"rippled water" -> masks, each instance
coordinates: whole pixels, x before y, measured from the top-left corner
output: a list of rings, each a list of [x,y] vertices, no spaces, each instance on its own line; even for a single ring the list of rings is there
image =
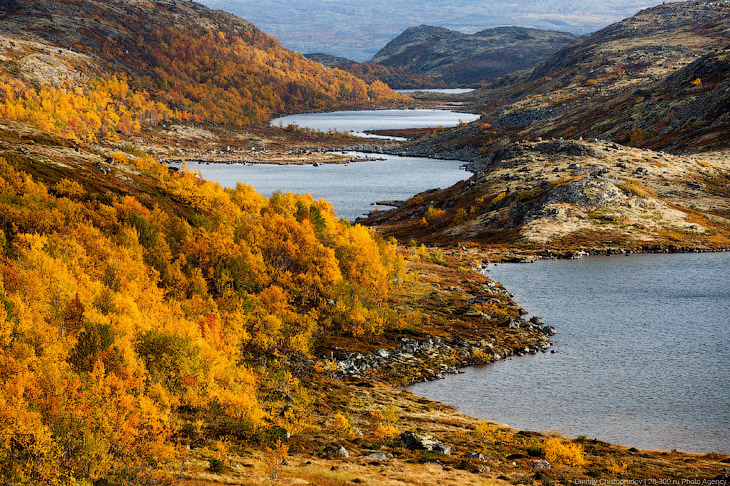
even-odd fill
[[[441,110],[430,109],[396,110],[389,110],[340,111],[327,113],[309,113],[292,115],[271,120],[271,124],[276,126],[294,124],[304,127],[313,128],[325,132],[330,130],[349,131],[356,135],[368,137],[373,136],[363,132],[368,130],[417,128],[454,127],[461,122],[470,122],[477,119],[480,115]]]
[[[332,203],[338,216],[352,220],[377,208],[370,203],[385,200],[402,200],[425,190],[433,188],[445,188],[472,175],[460,168],[464,163],[459,161],[348,152],[348,154],[381,158],[386,160],[345,164],[324,164],[317,167],[310,165],[274,165],[268,164],[250,165],[200,164],[188,163],[188,168],[199,170],[206,179],[218,182],[225,187],[234,187],[239,182],[250,184],[259,192],[267,196],[278,190],[304,194],[308,193],[317,198],[322,198]]]
[[[553,339],[557,353],[522,357],[468,370],[463,374],[411,387],[413,393],[450,404],[467,414],[529,430],[558,430],[570,436],[584,435],[637,448],[730,453],[730,362],[727,357],[730,346],[730,253],[668,255],[634,255],[623,257],[594,257],[573,261],[541,261],[534,264],[490,266],[492,276],[514,292],[521,305],[557,328],[558,334]]]

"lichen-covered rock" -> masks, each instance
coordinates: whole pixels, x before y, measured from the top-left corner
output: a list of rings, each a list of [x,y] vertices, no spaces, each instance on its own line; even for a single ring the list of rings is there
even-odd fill
[[[447,455],[451,454],[451,447],[444,444],[432,436],[423,434],[423,435],[407,431],[402,433],[400,439],[403,443],[405,447],[411,450],[423,450],[440,452]]]

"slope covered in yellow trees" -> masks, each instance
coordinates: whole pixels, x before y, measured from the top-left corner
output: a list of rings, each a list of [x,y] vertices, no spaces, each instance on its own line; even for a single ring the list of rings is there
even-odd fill
[[[178,174],[153,161],[116,154],[105,182],[90,167],[70,158],[52,163],[8,150],[0,162],[0,482],[19,484],[70,484],[76,478],[96,479],[153,470],[165,473],[164,461],[176,460],[180,440],[203,430],[213,437],[227,435],[258,441],[277,433],[277,424],[295,432],[306,408],[289,408],[280,414],[272,411],[270,394],[284,387],[290,395],[298,393],[288,362],[308,363],[314,344],[321,335],[375,335],[400,323],[389,301],[404,270],[394,247],[371,231],[336,218],[329,203],[306,196],[279,193],[267,199],[243,184],[230,191],[190,173]],[[115,191],[115,182],[133,193]]]
[[[0,86],[0,117],[30,123],[63,136],[86,141],[141,133],[145,127],[152,127],[169,120],[240,126],[265,123],[275,114],[327,109],[345,103],[399,99],[398,95],[379,81],[369,84],[343,71],[327,68],[281,47],[275,39],[235,16],[184,1],[151,2],[82,0],[42,1],[19,1],[16,8],[6,10],[0,30],[0,55],[2,59]]]

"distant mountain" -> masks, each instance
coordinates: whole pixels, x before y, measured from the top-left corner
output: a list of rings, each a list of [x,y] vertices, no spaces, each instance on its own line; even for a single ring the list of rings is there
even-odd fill
[[[417,2],[406,0],[341,0],[333,1],[311,0],[201,0],[205,5],[229,11],[249,20],[276,37],[287,47],[303,53],[324,52],[363,62],[373,57],[377,50],[409,27],[420,24],[437,25],[464,33],[472,33],[497,26],[514,25],[587,34],[633,14],[644,8],[659,4],[661,0],[614,0],[606,3],[589,0],[552,0],[504,2],[500,0],[422,0]]]
[[[730,2],[692,2],[669,3],[645,10],[563,48],[531,70],[505,76],[477,93],[479,100],[470,109],[484,113],[480,122],[440,136],[437,144],[444,153],[465,148],[482,158],[516,140],[543,138],[599,138],[647,148],[669,150],[701,150],[730,147],[728,108],[728,40],[730,36]],[[413,150],[434,153],[433,140],[417,142]]]
[[[369,83],[373,83],[377,81],[382,81],[392,88],[397,89],[420,88],[443,88],[447,86],[443,80],[423,74],[413,72],[405,67],[392,67],[372,62],[359,63],[345,58],[322,53],[304,54],[307,58],[320,63],[327,67],[341,69],[348,72]]]
[[[579,36],[569,33],[517,27],[502,27],[485,30],[469,35],[444,28],[422,25],[408,29],[389,43],[374,56],[371,62],[394,68],[400,68],[439,80],[443,80],[447,85],[472,85],[492,80],[509,73],[531,67],[567,45],[578,40]]]

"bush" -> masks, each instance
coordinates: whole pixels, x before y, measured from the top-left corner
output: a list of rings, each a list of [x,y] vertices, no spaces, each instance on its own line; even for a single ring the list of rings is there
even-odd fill
[[[209,461],[209,465],[208,470],[211,472],[218,474],[223,473],[225,469],[225,465],[223,461],[223,460],[215,458],[211,458],[207,461]]]
[[[527,447],[526,451],[530,457],[543,457],[544,453],[542,448],[539,444],[533,443]]]
[[[114,336],[110,325],[106,324],[91,324],[87,323],[84,329],[80,332],[76,343],[69,354],[68,361],[77,372],[91,372],[97,361],[101,361],[104,365],[106,371],[116,373],[121,371],[123,367],[123,362],[121,353],[116,347],[112,347],[114,340]]]
[[[579,444],[571,443],[565,443],[558,438],[554,437],[547,440],[542,447],[544,453],[544,457],[550,462],[554,464],[561,464],[574,467],[582,466],[586,464],[583,447]]]

